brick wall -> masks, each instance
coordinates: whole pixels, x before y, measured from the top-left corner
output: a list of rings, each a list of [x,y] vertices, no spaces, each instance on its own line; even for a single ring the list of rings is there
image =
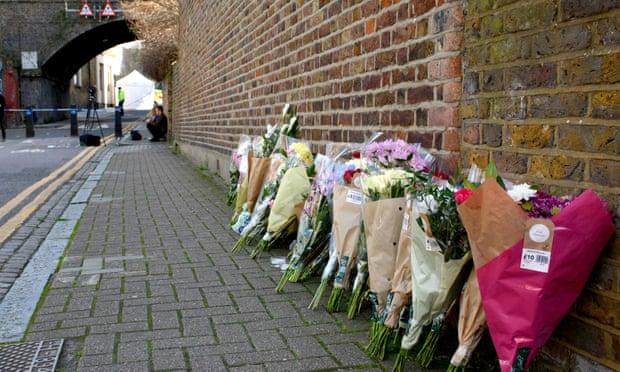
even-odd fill
[[[618,213],[620,206],[620,16],[619,0],[409,0],[309,0],[305,1],[187,0],[182,5],[179,55],[170,84],[173,99],[172,132],[183,153],[227,177],[228,155],[240,133],[261,133],[266,124],[275,122],[284,102],[296,104],[303,119],[303,135],[317,147],[329,141],[361,142],[371,131],[382,130],[413,142],[419,142],[446,160],[447,168],[454,168],[459,158],[464,166],[473,160],[483,165],[492,157],[504,175],[570,193],[590,186],[605,197]],[[544,351],[541,366],[557,370],[620,368],[620,238],[608,247],[586,290]]]
[[[424,145],[454,163],[460,145],[458,107],[461,91],[461,53],[463,38],[463,11],[461,3],[430,0],[403,1],[383,0],[248,1],[244,0],[222,1],[193,0],[182,7],[181,40],[178,73],[175,77],[176,138],[182,145],[202,148],[210,153],[228,154],[240,133],[260,133],[268,123],[275,123],[284,102],[295,104],[303,120],[303,136],[318,147],[328,141],[362,142],[371,131],[382,130]]]
[[[620,178],[620,37],[620,2],[616,0],[469,0],[466,8],[463,95],[461,110],[463,122],[462,162],[473,160],[483,164],[492,156],[502,172],[514,179],[523,179],[553,189],[571,191],[591,187],[606,197],[615,210],[619,210]],[[549,368],[593,370],[585,358],[597,361],[613,369],[620,369],[620,243],[610,244],[591,281],[571,313],[564,321],[545,350]]]

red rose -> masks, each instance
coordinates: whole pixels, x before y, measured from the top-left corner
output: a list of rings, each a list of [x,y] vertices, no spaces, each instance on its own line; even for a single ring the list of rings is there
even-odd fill
[[[445,173],[438,170],[437,170],[433,173],[433,177],[444,180],[449,180],[449,175],[448,175]]]
[[[352,157],[356,159],[360,159],[361,157],[361,155],[360,151],[353,151],[352,153]]]
[[[361,173],[361,169],[359,167],[358,169],[352,170],[348,170],[344,172],[343,178],[346,183],[349,184],[351,183],[356,174]]]
[[[464,203],[467,199],[473,195],[473,191],[469,189],[464,188],[454,193],[454,195],[457,205]]]

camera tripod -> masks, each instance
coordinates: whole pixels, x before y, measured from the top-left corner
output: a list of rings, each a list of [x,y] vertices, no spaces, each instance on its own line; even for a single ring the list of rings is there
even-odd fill
[[[97,105],[95,97],[93,94],[89,95],[87,111],[86,118],[84,124],[84,128],[85,134],[90,134],[90,130],[95,130],[95,125],[97,125],[99,129],[104,146],[106,146],[104,135],[97,109]]]

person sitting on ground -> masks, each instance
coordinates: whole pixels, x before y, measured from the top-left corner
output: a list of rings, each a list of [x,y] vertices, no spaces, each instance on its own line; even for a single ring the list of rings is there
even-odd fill
[[[167,132],[167,127],[168,123],[166,115],[163,112],[163,106],[157,106],[155,110],[155,114],[147,123],[147,128],[150,132],[153,137],[149,141],[154,142],[161,140],[165,141]]]

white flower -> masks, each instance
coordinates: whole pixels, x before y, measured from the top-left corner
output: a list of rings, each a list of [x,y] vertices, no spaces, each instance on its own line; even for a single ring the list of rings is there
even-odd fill
[[[439,206],[433,196],[430,194],[416,200],[416,208],[420,214],[428,214],[437,213]]]
[[[507,191],[512,200],[516,202],[527,201],[536,194],[536,190],[532,188],[528,183],[524,183],[522,184],[514,185],[514,187]]]

